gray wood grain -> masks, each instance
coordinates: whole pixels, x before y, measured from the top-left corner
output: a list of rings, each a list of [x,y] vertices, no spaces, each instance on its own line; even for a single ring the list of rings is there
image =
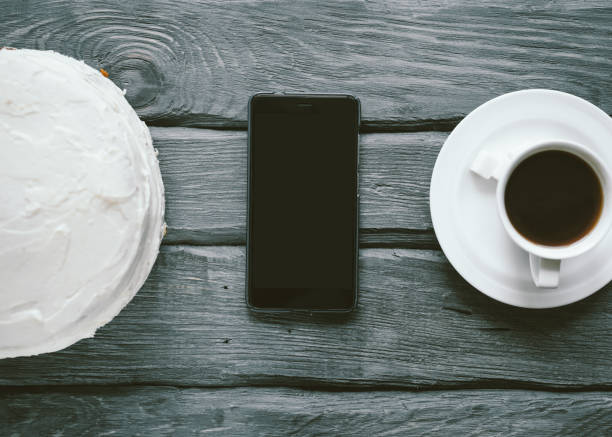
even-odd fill
[[[178,389],[166,387],[114,387],[71,389],[59,392],[35,391],[8,391],[0,394],[0,421],[3,425],[3,434],[15,436],[50,435],[134,435],[154,436],[163,435],[181,436],[186,435],[277,436],[350,435],[366,436],[377,435],[417,436],[434,435],[573,436],[579,435],[604,436],[612,433],[612,394],[603,392],[563,393],[482,390],[439,392],[318,392],[287,389],[245,388],[229,389]]]
[[[127,98],[146,121],[160,125],[244,127],[247,97],[258,91],[286,91],[350,92],[362,99],[365,130],[450,128],[458,119],[483,102],[502,93],[525,88],[552,88],[578,94],[612,114],[612,96],[609,92],[612,66],[612,8],[607,0],[548,2],[489,0],[476,3],[462,0],[423,2],[416,0],[400,1],[278,2],[245,0],[234,2],[175,0],[136,1],[4,0],[0,22],[1,45],[56,50],[105,69],[119,86],[127,89]]]
[[[41,356],[0,361],[0,385],[111,384],[164,384],[186,386],[282,385],[286,386],[447,388],[452,387],[504,388],[543,387],[612,389],[612,337],[609,332],[612,302],[609,286],[582,302],[558,309],[534,311],[510,307],[485,297],[462,280],[438,251],[398,249],[365,249],[360,251],[360,299],[358,311],[348,316],[264,315],[249,313],[244,302],[244,251],[242,247],[164,246],[149,280],[132,302],[93,338],[60,352]]]
[[[212,245],[217,244],[245,244],[246,223],[247,143],[245,132],[182,128],[151,128],[154,144],[159,150],[159,159],[166,191],[168,234],[164,240],[166,244],[187,243]],[[432,229],[429,208],[429,183],[435,160],[447,134],[438,132],[362,134],[360,138],[360,239],[362,246],[386,246],[428,248],[438,248]]]

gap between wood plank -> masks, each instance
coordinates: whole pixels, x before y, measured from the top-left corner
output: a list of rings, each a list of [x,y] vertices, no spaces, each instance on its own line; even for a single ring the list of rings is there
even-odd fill
[[[401,121],[395,120],[361,120],[359,133],[401,133],[438,132],[450,132],[462,121],[465,116],[457,116],[455,117],[437,119],[405,120]],[[230,131],[243,131],[247,130],[247,120],[235,120],[216,117],[205,115],[186,115],[180,116],[174,115],[170,115],[162,118],[155,118],[141,117],[149,127],[187,127],[199,129],[208,129]],[[611,118],[612,114],[608,114]]]
[[[359,248],[384,248],[440,250],[441,249],[433,230],[421,230],[398,228],[391,228],[373,229],[368,228],[359,230]],[[162,244],[166,246],[244,246],[246,243],[245,235],[238,238],[232,235],[219,235],[219,239],[209,239],[204,242],[196,238],[192,238],[179,232],[172,232],[165,237]]]
[[[501,392],[528,391],[546,393],[582,393],[612,391],[612,385],[587,385],[579,387],[554,387],[542,385],[521,383],[515,384],[508,384],[504,381],[500,384],[494,384],[490,385],[485,383],[458,385],[440,385],[415,388],[408,388],[404,386],[392,385],[336,386],[323,385],[267,384],[232,385],[215,385],[169,384],[142,381],[131,383],[104,383],[55,385],[47,384],[30,386],[26,385],[15,385],[1,386],[3,394],[12,393],[33,393],[39,391],[58,392],[58,393],[82,390],[84,391],[100,389],[121,388],[164,388],[185,390],[189,389],[210,390],[269,389],[286,389],[301,390],[307,392],[336,393],[387,392],[417,393],[470,391],[475,392],[486,390],[497,390]]]
[[[444,132],[451,132],[465,116],[456,116],[456,117],[436,119],[408,120],[361,120],[359,133],[411,133],[435,131]],[[153,118],[141,117],[149,127],[190,127],[203,129],[230,130],[242,131],[247,130],[247,120],[235,120],[209,116],[205,115],[170,115],[162,118]]]

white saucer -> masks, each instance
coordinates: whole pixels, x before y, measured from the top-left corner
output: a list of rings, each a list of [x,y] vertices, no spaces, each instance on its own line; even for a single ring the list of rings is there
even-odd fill
[[[471,285],[492,298],[511,305],[528,308],[549,308],[569,304],[591,295],[612,280],[612,232],[608,233],[602,242],[588,253],[562,262],[560,285],[557,289],[539,289],[532,283],[527,253],[514,244],[504,230],[496,208],[494,181],[481,178],[468,169],[482,147],[508,147],[527,142],[538,142],[552,138],[573,141],[589,147],[612,167],[612,121],[607,114],[592,104],[573,95],[551,90],[524,90],[503,95],[487,102],[470,113],[450,134],[440,152],[433,171],[430,193],[431,216],[437,238],[445,254],[453,266]]]

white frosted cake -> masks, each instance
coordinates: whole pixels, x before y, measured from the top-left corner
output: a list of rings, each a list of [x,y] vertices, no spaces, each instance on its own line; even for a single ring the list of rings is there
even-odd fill
[[[5,49],[0,49],[0,358],[31,355],[59,350],[94,334],[97,329],[111,320],[132,298],[144,283],[155,261],[164,230],[164,193],[158,162],[149,131],[126,100],[123,92],[99,71],[79,61],[50,51]]]

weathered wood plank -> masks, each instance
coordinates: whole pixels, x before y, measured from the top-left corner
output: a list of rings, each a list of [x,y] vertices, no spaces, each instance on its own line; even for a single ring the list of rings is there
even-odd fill
[[[317,392],[288,389],[242,388],[205,390],[196,388],[182,389],[163,387],[125,387],[97,388],[91,387],[56,391],[36,390],[32,391],[12,390],[0,394],[0,420],[4,434],[16,436],[49,435],[200,435],[262,436],[365,435],[493,435],[516,436],[534,435],[543,436],[609,435],[612,431],[612,394],[603,392],[555,393],[531,391],[463,390],[446,392]]]
[[[154,144],[160,150],[159,158],[166,190],[168,234],[165,243],[226,244],[245,244],[246,222],[247,143],[245,132],[181,128],[151,128]],[[429,210],[429,183],[435,160],[447,134],[438,132],[362,134],[360,140],[360,221],[362,246],[438,247],[433,233]]]
[[[95,336],[59,353],[0,361],[0,385],[106,384],[119,383],[219,386],[256,385],[379,387],[546,387],[612,389],[612,337],[609,332],[612,298],[608,287],[582,302],[564,308],[537,311],[513,308],[489,299],[463,281],[438,251],[395,249],[363,249],[360,258],[360,299],[358,311],[348,316],[264,315],[249,313],[244,302],[244,251],[242,247],[165,246],[145,287],[124,310]]]
[[[554,88],[582,96],[612,113],[609,73],[612,69],[612,9],[608,0],[548,2],[489,0],[476,3],[460,0],[437,2],[406,1],[280,2],[242,0],[235,2],[176,0],[135,1],[109,0],[78,2],[67,0],[3,1],[0,23],[0,45],[56,50],[107,70],[145,120],[160,125],[244,127],[247,97],[258,91],[285,91],[352,92],[363,101],[364,129],[391,129],[448,128],[477,105],[499,94],[523,88]]]

